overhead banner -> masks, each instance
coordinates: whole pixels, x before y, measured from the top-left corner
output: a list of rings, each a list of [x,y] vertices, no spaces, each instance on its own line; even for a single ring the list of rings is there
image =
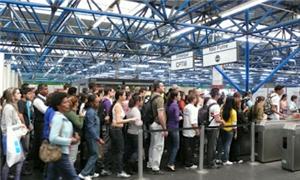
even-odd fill
[[[207,48],[203,49],[203,66],[205,67],[223,64],[236,62],[238,59],[238,49],[237,42],[232,42],[228,43],[220,45]]]
[[[171,70],[178,70],[185,69],[189,69],[194,67],[194,61],[193,52],[191,51],[192,52],[188,52],[175,55],[171,56]]]

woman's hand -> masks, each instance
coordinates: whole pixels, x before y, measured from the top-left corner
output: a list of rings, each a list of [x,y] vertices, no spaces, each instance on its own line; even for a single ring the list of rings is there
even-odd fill
[[[79,141],[77,138],[73,137],[71,139],[71,145],[77,144]]]
[[[98,141],[99,144],[104,145],[105,143],[105,142],[101,137]]]
[[[75,133],[73,137],[72,138],[71,142],[72,146],[73,144],[77,144],[80,140],[81,139],[78,133]]]

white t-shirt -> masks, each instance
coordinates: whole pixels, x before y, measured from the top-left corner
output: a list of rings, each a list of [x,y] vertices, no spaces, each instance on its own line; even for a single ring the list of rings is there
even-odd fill
[[[297,104],[293,101],[291,101],[289,105],[289,110],[292,112],[297,112],[298,110]]]
[[[212,105],[209,110],[209,123],[210,121],[209,127],[214,126],[220,126],[220,123],[216,122],[215,118],[212,116],[220,116],[220,113],[221,109],[219,105],[218,105],[216,100],[212,99],[209,99],[208,103],[207,101],[207,106],[209,106],[214,103],[216,104],[214,105]]]
[[[184,118],[183,127],[186,128],[191,128],[192,126],[192,124],[198,124],[198,110],[193,104],[189,104],[185,106],[183,113]],[[191,129],[193,130],[183,130],[183,136],[188,137],[194,137],[196,134],[195,130]]]
[[[279,112],[280,110],[280,97],[277,93],[273,93],[272,95],[271,93],[271,104],[272,106],[276,106],[276,111]],[[270,116],[271,120],[280,120],[280,116],[276,113],[272,113]]]

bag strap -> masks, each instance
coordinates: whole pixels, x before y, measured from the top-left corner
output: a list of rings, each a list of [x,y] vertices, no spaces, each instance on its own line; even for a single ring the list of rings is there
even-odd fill
[[[215,119],[214,116],[211,116],[210,113],[210,108],[215,105],[217,105],[217,103],[213,103],[209,105],[208,108],[209,120],[210,118],[210,116],[213,117],[211,120],[210,119],[208,124],[209,126],[211,122]]]
[[[154,100],[158,98],[158,97],[162,97],[159,95],[154,96],[153,98],[151,98],[149,103],[150,103],[151,112],[153,115],[153,104]],[[154,118],[156,118],[155,116]]]

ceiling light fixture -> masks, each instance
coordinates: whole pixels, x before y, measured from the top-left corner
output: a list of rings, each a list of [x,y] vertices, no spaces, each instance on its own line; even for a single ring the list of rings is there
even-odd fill
[[[220,17],[223,18],[227,17],[232,15],[243,11],[247,9],[251,8],[255,6],[263,3],[269,0],[252,0],[250,1],[249,1],[234,7],[230,9],[224,11],[219,14]]]

